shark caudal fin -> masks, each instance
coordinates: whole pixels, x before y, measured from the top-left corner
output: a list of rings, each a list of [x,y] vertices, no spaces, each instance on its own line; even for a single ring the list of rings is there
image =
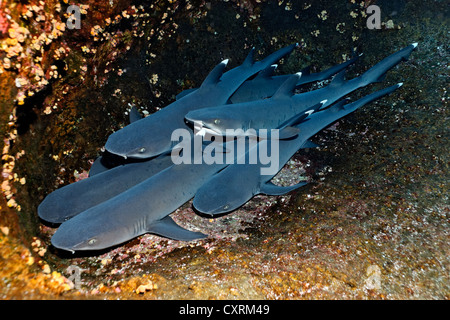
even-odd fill
[[[358,100],[352,103],[344,105],[343,108],[344,109],[349,111],[353,111],[369,103],[393,92],[397,89],[401,87],[404,83],[398,83],[398,84],[379,90],[361,98]]]
[[[412,52],[418,45],[418,43],[414,43],[396,52],[385,58],[376,64],[368,70],[362,75],[360,76],[363,81],[363,83],[368,84],[376,82],[380,82],[384,80],[387,72],[398,64],[403,61],[408,61],[409,57]]]

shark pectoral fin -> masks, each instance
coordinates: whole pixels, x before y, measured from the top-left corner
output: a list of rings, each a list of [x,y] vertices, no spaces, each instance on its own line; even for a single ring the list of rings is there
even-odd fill
[[[186,96],[195,91],[199,89],[197,88],[190,88],[192,89],[188,89],[184,90],[177,95],[176,96],[176,100],[178,100],[184,97],[185,96]]]
[[[216,66],[214,68],[207,76],[203,82],[200,87],[200,89],[207,87],[211,85],[216,85],[219,81],[224,72],[225,69],[228,63],[228,59],[224,60]]]
[[[293,138],[293,137],[297,136],[300,131],[300,129],[295,127],[288,126],[280,130],[279,131],[279,135],[278,139],[282,140],[287,139]]]
[[[130,123],[132,123],[139,120],[143,118],[143,117],[139,112],[136,106],[133,105],[130,110],[129,113],[129,119]]]
[[[309,140],[307,140],[301,147],[301,149],[310,148],[316,148],[321,146]]]
[[[166,217],[152,224],[148,230],[148,232],[162,236],[176,240],[189,241],[197,239],[201,239],[207,237],[205,234],[198,232],[194,232],[183,228],[176,224],[170,216],[166,216]]]
[[[307,182],[301,182],[297,184],[291,186],[287,186],[285,187],[275,185],[271,182],[267,182],[262,185],[260,192],[266,195],[276,196],[283,195],[296,189],[307,184]]]

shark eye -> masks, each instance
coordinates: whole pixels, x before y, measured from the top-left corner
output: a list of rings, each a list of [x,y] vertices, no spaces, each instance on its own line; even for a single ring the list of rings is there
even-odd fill
[[[95,244],[97,240],[95,239],[97,238],[93,238],[89,240],[88,243],[90,245],[91,245]]]
[[[143,153],[147,150],[143,147],[139,149],[138,151],[139,153]]]
[[[218,125],[220,123],[220,119],[215,119],[214,122],[214,124]]]

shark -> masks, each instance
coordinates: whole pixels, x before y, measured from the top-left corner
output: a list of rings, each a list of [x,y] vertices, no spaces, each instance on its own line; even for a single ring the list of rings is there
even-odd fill
[[[61,224],[51,239],[51,243],[54,247],[68,251],[99,250],[108,248],[125,242],[146,233],[151,233],[173,239],[187,241],[199,239],[206,237],[204,234],[184,229],[174,222],[170,214],[186,202],[193,198],[198,189],[216,173],[227,167],[230,163],[224,150],[237,149],[238,139],[223,143],[214,149],[223,160],[210,163],[202,162],[198,164],[190,162],[171,165],[130,188],[126,188],[123,183],[114,183],[116,195],[96,205],[91,206]],[[90,177],[86,181],[98,177],[101,186],[101,181],[105,175],[118,169],[129,168],[133,164],[127,164]],[[295,116],[289,124],[294,125],[304,120],[310,113],[305,115]],[[204,153],[209,144],[199,151]],[[127,189],[119,193],[116,188]],[[233,157],[239,157],[240,153],[236,153]],[[112,178],[118,175],[112,173]],[[196,158],[193,153],[191,158]]]
[[[224,73],[228,60],[222,61],[210,72],[201,85],[199,89],[175,101],[162,109],[119,130],[110,135],[106,141],[105,148],[110,153],[127,158],[147,159],[168,151],[174,146],[170,136],[174,130],[181,128],[189,128],[185,122],[184,117],[189,111],[225,104],[233,93],[240,87],[245,80],[272,65],[280,59],[293,51],[297,43],[283,48],[271,54],[261,61],[254,61],[255,48],[253,48],[243,63],[239,66]]]
[[[230,165],[210,178],[196,193],[193,202],[193,206],[198,212],[212,217],[225,214],[235,210],[258,194],[275,195],[282,195],[304,186],[308,183],[303,181],[291,186],[277,186],[270,181],[275,174],[271,175],[260,174],[262,165],[260,162],[252,164],[247,161],[241,161],[242,165],[238,163]],[[323,129],[339,119],[355,111],[361,107],[392,92],[401,87],[402,82],[366,96],[352,103],[345,104],[346,100],[341,101],[324,110],[311,114],[306,121],[300,122],[297,126],[300,130],[295,139],[279,140],[279,164],[278,171],[301,148],[310,147],[308,139]],[[270,147],[268,140],[262,140],[243,156],[249,157],[248,153],[256,153],[263,143]]]
[[[104,160],[102,157],[98,157],[93,164],[89,172],[89,178],[78,181],[58,189],[47,195],[38,207],[38,216],[45,221],[56,224],[63,223],[76,215],[121,193],[150,177],[172,165],[171,157],[167,152],[154,158],[148,159],[138,159],[130,163],[134,159],[122,160],[120,165],[116,166],[112,169],[103,164]],[[326,78],[356,61],[357,57],[344,63],[313,75],[314,76],[310,78],[311,82],[313,78],[317,80]],[[268,69],[272,69],[273,65],[257,74],[260,79],[259,83],[263,84],[263,79],[271,84],[264,87],[270,90],[278,81],[268,78]],[[135,106],[130,105],[129,118],[130,124],[142,119],[143,118]],[[252,100],[261,98],[259,90],[247,90],[252,87],[247,85],[246,94],[247,98]],[[274,79],[279,79],[284,76],[279,76]],[[298,86],[305,83],[297,83]]]
[[[131,188],[148,178],[173,165],[170,154],[166,153],[148,161],[142,162],[130,163],[116,167],[92,174],[87,178],[64,186],[48,194],[39,205],[37,211],[40,218],[51,223],[62,223],[81,213],[89,208],[108,200],[117,195]],[[94,170],[99,170],[98,163]]]
[[[275,64],[261,71],[252,79],[245,81],[229,99],[228,103],[234,104],[239,103],[265,99],[271,97],[284,82],[288,79],[290,75],[272,75],[279,65]],[[354,53],[352,58],[340,64],[331,67],[323,71],[315,73],[309,73],[310,66],[301,71],[302,76],[296,84],[296,88],[309,83],[326,80],[353,64],[357,61],[360,56]],[[178,94],[176,98],[177,100],[197,90],[197,88],[194,88],[185,90]]]
[[[407,60],[412,51],[417,47],[417,42],[410,45],[387,57],[359,76],[350,80],[345,80],[345,69],[336,75],[328,86],[315,90],[295,95],[295,87],[301,77],[301,73],[291,75],[278,89],[272,97],[267,99],[234,104],[228,106],[224,105],[203,109],[190,111],[185,117],[187,121],[203,128],[198,134],[229,135],[228,133],[235,134],[237,129],[247,134],[259,134],[260,129],[274,129],[287,120],[324,100],[323,109],[357,89],[383,80],[389,70],[401,62]],[[281,139],[293,137],[291,135],[280,135]]]
[[[51,239],[52,245],[57,248],[72,252],[79,251],[105,249],[125,242],[146,233],[150,233],[178,240],[189,241],[203,238],[207,235],[185,229],[176,224],[170,216],[172,212],[192,198],[197,190],[215,173],[227,166],[223,160],[223,163],[205,164],[174,164],[111,198],[87,209],[61,224]]]

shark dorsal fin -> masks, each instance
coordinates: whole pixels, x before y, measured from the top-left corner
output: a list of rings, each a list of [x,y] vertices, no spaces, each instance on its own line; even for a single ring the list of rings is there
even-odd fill
[[[283,82],[283,83],[278,89],[272,97],[273,98],[277,99],[278,98],[282,98],[291,97],[294,93],[294,91],[297,85],[297,83],[301,76],[301,72],[291,75],[291,76]]]
[[[139,112],[136,106],[132,105],[130,110],[129,113],[129,119],[130,123],[132,123],[139,120],[143,118],[141,114]]]
[[[277,69],[278,65],[276,64],[274,64],[270,66],[259,72],[255,78],[256,79],[266,79],[271,77],[276,69]]]
[[[210,85],[214,85],[218,83],[220,79],[224,72],[225,67],[227,66],[229,60],[225,59],[214,68],[208,75],[202,83],[200,88],[202,88],[206,87]]]
[[[330,86],[335,86],[342,85],[345,81],[345,77],[346,69],[344,69],[337,74],[335,76],[332,80],[330,84]]]

